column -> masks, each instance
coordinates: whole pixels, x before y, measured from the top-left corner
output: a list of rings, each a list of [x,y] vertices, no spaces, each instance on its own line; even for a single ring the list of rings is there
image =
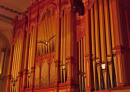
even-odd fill
[[[83,3],[84,3],[85,11],[85,45],[86,49],[85,47],[85,53],[86,67],[86,75],[87,73],[86,78],[86,88],[85,92],[91,92],[92,90],[93,83],[92,82],[92,76],[93,78],[92,74],[93,72],[91,68],[92,68],[92,62],[90,60],[90,52],[91,46],[90,48],[90,43],[91,37],[90,39],[91,35],[90,37],[91,34],[90,29],[90,19],[89,15],[90,17],[89,10],[89,4],[87,0],[84,0]]]
[[[111,4],[110,2],[112,8],[112,12],[113,22],[114,36],[114,41],[115,45],[114,50],[115,48],[116,57],[117,71],[117,86],[124,86],[125,84],[125,73],[124,68],[126,67],[122,66],[125,64],[122,64],[126,62],[125,61],[123,58],[123,50],[122,52],[123,49],[121,45],[122,45],[121,42],[121,38],[120,29],[121,31],[120,26],[119,16],[118,13],[119,15],[118,10],[118,4],[117,0],[111,0]]]
[[[10,92],[10,85],[11,73],[12,66],[13,56],[14,49],[14,45],[12,43],[10,51],[9,64],[8,73],[7,78],[6,91],[6,92]]]
[[[66,48],[66,54],[67,52],[66,56],[67,68],[67,80],[66,82],[69,86],[70,84],[70,88],[71,90],[71,85],[75,84],[76,82],[75,78],[73,77],[75,77],[75,73],[76,71],[74,70],[74,66],[77,61],[76,62],[77,54],[77,41],[75,40],[76,38],[76,17],[75,6],[73,4],[69,3],[67,7],[67,12],[66,10],[67,18],[67,27],[66,44],[67,42],[66,46],[67,50]]]

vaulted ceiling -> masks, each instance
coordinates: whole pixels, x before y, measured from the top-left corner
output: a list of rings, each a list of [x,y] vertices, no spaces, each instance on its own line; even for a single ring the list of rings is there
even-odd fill
[[[35,0],[0,0],[0,42],[7,41],[8,38],[8,42],[11,43],[12,31],[13,27],[11,23],[12,23],[14,17],[16,16],[20,16],[20,14],[18,13],[26,11],[26,8]]]

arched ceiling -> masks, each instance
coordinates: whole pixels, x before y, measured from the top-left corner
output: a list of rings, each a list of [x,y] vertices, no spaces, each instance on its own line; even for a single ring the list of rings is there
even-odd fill
[[[7,46],[7,43],[9,47],[11,43],[12,34],[13,26],[12,27],[12,22],[16,15],[17,16],[22,16],[19,14],[18,13],[26,11],[26,9],[31,3],[31,1],[33,2],[34,0],[0,0],[0,45],[4,42],[2,41],[6,41],[3,43],[6,43]]]

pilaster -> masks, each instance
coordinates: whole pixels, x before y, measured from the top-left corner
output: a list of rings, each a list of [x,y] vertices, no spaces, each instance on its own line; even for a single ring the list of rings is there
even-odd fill
[[[93,84],[92,79],[93,81],[92,77],[93,79],[92,73],[93,73],[92,69],[91,65],[92,67],[91,62],[92,64],[91,59],[91,50],[90,52],[91,47],[90,43],[91,39],[90,36],[91,38],[90,25],[90,17],[89,19],[90,15],[89,6],[89,2],[87,0],[83,0],[84,5],[85,9],[85,29],[86,27],[85,32],[85,53],[86,67],[86,75],[87,73],[86,80],[86,91],[84,92],[92,92],[93,86]]]
[[[66,50],[67,56],[66,54],[67,69],[67,80],[66,82],[68,86],[69,84],[69,89],[71,89],[73,85],[74,87],[76,84],[76,80],[75,75],[76,73],[75,68],[77,68],[75,65],[77,58],[77,47],[76,32],[76,8],[73,3],[71,3],[67,5],[67,9],[66,13],[67,17],[67,29],[66,33],[67,31],[67,37],[66,35],[67,40],[66,45],[67,49]],[[68,91],[71,92],[71,90]]]
[[[25,50],[25,54],[24,58],[25,56],[24,61],[24,65],[23,78],[23,83],[22,88],[23,92],[24,92],[24,90],[27,86],[27,75],[28,67],[28,63],[29,49],[29,45],[30,41],[29,43],[30,39],[30,33],[27,33],[26,42],[26,43],[25,47],[26,45]]]

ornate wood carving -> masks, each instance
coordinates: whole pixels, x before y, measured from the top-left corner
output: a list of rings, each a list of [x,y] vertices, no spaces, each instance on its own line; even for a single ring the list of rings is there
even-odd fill
[[[85,20],[84,16],[79,16],[78,12],[76,17],[77,19],[77,43],[85,34]]]

